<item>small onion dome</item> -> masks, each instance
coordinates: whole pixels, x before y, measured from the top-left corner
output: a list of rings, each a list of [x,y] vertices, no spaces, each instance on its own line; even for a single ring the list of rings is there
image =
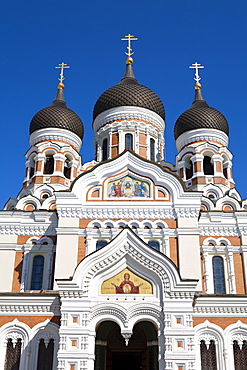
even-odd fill
[[[202,96],[201,90],[199,87],[195,92],[195,98],[193,103],[191,107],[179,116],[175,124],[174,131],[175,140],[182,134],[191,130],[200,129],[215,129],[224,132],[227,136],[229,132],[228,123],[225,117],[219,111],[215,109],[210,107],[205,101]]]
[[[125,74],[123,78],[117,85],[113,86],[105,91],[101,95],[98,99],[94,107],[93,120],[101,113],[109,109],[122,106],[135,106],[145,108],[155,112],[164,119],[165,117],[165,113],[163,104],[159,97],[153,91],[148,88],[144,86],[139,84],[135,77],[133,72],[132,63],[127,63]]]
[[[51,128],[65,129],[71,131],[82,139],[83,138],[84,130],[82,122],[78,115],[75,112],[68,108],[64,100],[63,84],[59,84],[57,94],[55,99],[51,105],[39,111],[32,119],[30,125],[30,134],[40,129]]]

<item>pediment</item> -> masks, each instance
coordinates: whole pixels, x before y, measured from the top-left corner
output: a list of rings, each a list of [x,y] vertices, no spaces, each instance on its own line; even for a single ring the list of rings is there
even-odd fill
[[[158,298],[178,292],[194,292],[197,284],[197,280],[182,280],[177,268],[174,264],[168,257],[149,246],[130,229],[126,228],[121,231],[118,235],[105,246],[99,250],[88,255],[77,267],[72,280],[57,280],[59,290],[64,291],[80,291],[82,296],[89,297],[97,297],[107,295],[104,289],[105,285],[109,287],[111,282],[119,287],[122,281],[120,281],[124,276],[125,272],[128,272],[133,282],[135,287],[141,284],[145,285],[145,291],[140,289],[139,294],[148,294]],[[112,291],[108,294],[119,294]]]
[[[135,208],[143,206],[147,206],[153,209],[156,201],[155,208],[167,209],[170,214],[164,218],[174,218],[174,213],[170,206],[194,208],[196,213],[199,213],[200,205],[201,193],[186,191],[179,177],[172,173],[163,169],[160,165],[147,161],[131,152],[127,151],[120,156],[109,161],[100,163],[88,171],[79,176],[74,182],[69,192],[56,192],[56,200],[57,210],[60,215],[68,207],[75,209],[81,208],[80,216],[84,219],[82,207],[90,208],[93,207],[108,207],[111,209],[118,205]],[[92,217],[88,213],[87,218],[100,217],[98,214]],[[161,214],[156,214],[156,218],[162,218]],[[108,213],[106,217],[111,218],[115,218]]]

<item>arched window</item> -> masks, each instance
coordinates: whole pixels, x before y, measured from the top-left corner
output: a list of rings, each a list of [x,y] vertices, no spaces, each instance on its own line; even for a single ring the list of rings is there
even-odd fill
[[[155,161],[155,141],[152,137],[150,140],[150,160]]]
[[[31,284],[30,289],[33,290],[38,290],[42,289],[43,278],[44,262],[44,258],[42,255],[38,255],[33,258],[32,276],[31,280]]]
[[[247,342],[244,340],[242,344],[243,345],[239,345],[238,341],[234,340],[233,345],[234,360],[235,370],[242,370],[247,369]]]
[[[217,369],[216,348],[215,343],[212,339],[209,344],[208,348],[204,340],[201,340],[200,344],[201,362],[201,370],[217,370]]]
[[[96,244],[96,250],[99,250],[100,249],[107,244],[107,241],[105,240],[98,240]]]
[[[35,169],[35,165],[34,156],[30,158],[29,174],[29,179],[31,179],[34,174]]]
[[[189,163],[186,163],[186,180],[190,179],[193,175],[193,164],[191,160],[189,160]]]
[[[102,148],[102,161],[103,161],[107,160],[108,156],[108,140],[106,137],[103,141]]]
[[[54,345],[54,340],[52,339],[50,339],[48,345],[46,342],[46,345],[44,339],[41,339],[39,343],[38,357],[37,366],[37,370],[52,370],[53,368]]]
[[[44,174],[52,174],[54,171],[54,159],[53,154],[47,154],[45,159],[44,168]]]
[[[208,156],[204,156],[203,163],[203,170],[205,175],[214,175],[214,170],[213,165],[211,159],[212,158]]]
[[[66,159],[64,163],[64,176],[68,179],[72,178],[71,177],[71,176],[72,160],[67,156],[66,155]]]
[[[214,256],[212,260],[213,268],[213,272],[214,290],[214,294],[224,294],[226,293],[225,284],[224,265],[224,262],[222,257],[218,256]]]
[[[157,250],[160,251],[160,243],[158,241],[154,240],[150,240],[148,243],[148,245],[152,247],[152,248]]]
[[[126,134],[125,137],[125,149],[129,149],[133,150],[133,135],[131,134]]]
[[[13,341],[10,337],[7,342],[6,354],[5,359],[5,363],[4,370],[17,370],[19,369],[21,353],[22,339],[20,338],[17,339],[17,341]]]

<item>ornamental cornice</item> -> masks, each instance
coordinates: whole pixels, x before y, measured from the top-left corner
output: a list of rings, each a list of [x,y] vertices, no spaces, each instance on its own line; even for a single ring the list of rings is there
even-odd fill
[[[82,142],[80,138],[75,134],[69,130],[53,128],[44,128],[46,129],[41,129],[34,132],[30,135],[30,146],[34,146],[36,144],[40,142],[47,141],[60,141],[65,142],[69,144],[75,148],[79,153],[80,147],[81,149]]]
[[[221,144],[226,147],[228,146],[228,136],[223,132],[216,129],[198,129],[194,130],[188,131],[179,136],[177,140],[176,141],[176,146],[179,153],[183,147],[195,142],[210,141],[216,142]]]
[[[196,306],[194,308],[194,314],[219,314],[217,315],[224,314],[242,314],[246,315],[247,313],[247,307],[243,306],[198,306],[200,307]]]
[[[134,107],[128,106],[130,107],[125,107],[118,107],[110,109],[98,115],[95,120],[93,124],[94,131],[97,132],[100,128],[102,126],[110,122],[121,120],[129,119],[147,122],[151,123],[158,127],[163,132],[165,128],[165,123],[163,119],[156,113],[145,108],[133,106]]]
[[[51,235],[56,235],[56,230],[54,226],[50,225],[42,225],[44,226],[38,225],[8,225],[4,224],[6,225],[0,225],[0,235]]]
[[[240,236],[239,228],[238,227],[222,226],[200,226],[202,236]]]
[[[176,219],[177,217],[190,218],[197,218],[199,214],[199,209],[196,207],[190,207],[178,208],[174,211],[173,207],[155,207],[154,205],[151,207],[124,207],[100,207],[95,208],[73,207],[57,207],[58,217],[74,217],[82,219]]]
[[[58,316],[60,315],[60,305],[58,304],[17,304],[19,303],[13,304],[7,304],[7,303],[3,305],[0,304],[0,312],[3,314],[8,315],[17,314],[26,315],[30,315],[30,313],[37,315],[37,316],[50,314]]]

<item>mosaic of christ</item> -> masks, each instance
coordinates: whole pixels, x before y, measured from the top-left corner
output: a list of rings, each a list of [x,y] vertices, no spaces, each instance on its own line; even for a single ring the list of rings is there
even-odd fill
[[[126,198],[138,197],[145,198],[149,198],[149,184],[145,181],[141,181],[130,176],[126,176],[122,178],[108,183],[107,189],[107,193],[109,197]]]

